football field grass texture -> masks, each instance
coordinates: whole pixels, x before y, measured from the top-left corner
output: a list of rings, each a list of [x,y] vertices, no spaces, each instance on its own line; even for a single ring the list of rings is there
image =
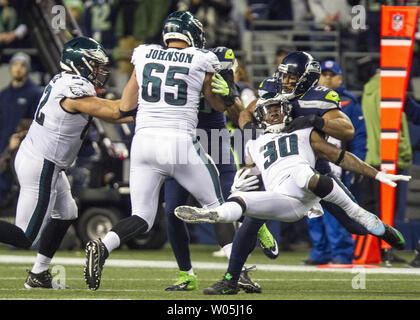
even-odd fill
[[[114,251],[106,262],[103,272],[100,288],[96,291],[88,291],[83,276],[83,269],[85,257],[84,251],[59,251],[53,261],[50,269],[56,280],[70,287],[66,290],[24,289],[23,284],[36,255],[35,251],[10,250],[5,247],[0,247],[0,299],[73,300],[94,300],[98,299],[113,300],[121,299],[140,300],[207,300],[211,301],[232,300],[420,300],[420,269],[408,268],[403,263],[393,264],[391,268],[380,264],[378,268],[318,268],[314,266],[304,266],[300,263],[308,257],[310,251],[300,252],[281,252],[277,260],[268,260],[257,247],[248,259],[247,266],[256,265],[257,270],[250,272],[250,277],[262,286],[262,294],[248,294],[242,291],[238,295],[222,296],[209,296],[201,294],[204,289],[222,278],[227,269],[227,258],[212,257],[212,252],[217,250],[217,246],[191,245],[191,252],[194,270],[198,277],[198,291],[166,292],[165,288],[177,280],[177,267],[170,248],[166,246],[159,250],[136,250],[122,249]],[[414,252],[398,252],[398,256],[410,261],[414,257]]]

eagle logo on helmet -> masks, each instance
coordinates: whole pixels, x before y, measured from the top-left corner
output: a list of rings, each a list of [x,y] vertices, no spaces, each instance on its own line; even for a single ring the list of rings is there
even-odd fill
[[[98,88],[102,88],[109,77],[109,72],[106,67],[109,63],[109,59],[104,48],[100,43],[93,39],[88,37],[76,37],[64,44],[60,64],[61,68],[66,71],[79,75],[87,79]]]
[[[185,42],[190,46],[201,48],[205,47],[206,40],[205,40],[203,27],[200,21],[192,14],[188,11],[177,11],[170,14],[166,19],[163,25],[162,34],[162,38],[165,45],[167,46],[170,40],[181,40]]]

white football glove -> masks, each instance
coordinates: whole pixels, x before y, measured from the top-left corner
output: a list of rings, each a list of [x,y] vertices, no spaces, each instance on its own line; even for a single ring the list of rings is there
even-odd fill
[[[255,175],[248,177],[246,176],[250,174],[251,170],[250,168],[242,168],[236,172],[233,184],[231,188],[231,193],[233,193],[237,191],[240,191],[245,192],[259,189],[259,178]]]
[[[403,175],[399,175],[387,174],[383,172],[379,171],[375,177],[375,179],[392,187],[396,187],[397,184],[393,181],[409,181],[411,178],[411,176]]]

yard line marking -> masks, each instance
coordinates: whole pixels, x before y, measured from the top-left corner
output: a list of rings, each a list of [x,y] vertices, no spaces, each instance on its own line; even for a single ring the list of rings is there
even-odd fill
[[[388,268],[384,267],[374,268],[365,268],[356,265],[352,268],[330,268],[324,269],[313,266],[279,265],[257,264],[257,270],[264,271],[309,272],[330,272],[353,273],[355,269],[362,269],[367,274],[403,274],[420,275],[420,269],[404,268]],[[178,269],[176,262],[172,261],[133,260],[123,259],[107,259],[104,267],[120,267],[143,268],[169,268]],[[26,256],[0,255],[0,263],[11,264],[29,264],[35,262],[35,256]],[[59,265],[82,266],[86,263],[84,258],[75,258],[55,257],[52,261],[51,265]],[[194,262],[194,269],[227,270],[227,263],[201,262]]]

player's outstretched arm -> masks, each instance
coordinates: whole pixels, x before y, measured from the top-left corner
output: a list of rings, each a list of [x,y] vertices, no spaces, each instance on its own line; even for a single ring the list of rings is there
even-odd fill
[[[284,132],[292,132],[296,130],[305,128],[312,127],[324,132],[328,135],[343,141],[348,141],[354,138],[354,128],[352,123],[350,119],[341,111],[337,109],[326,112],[322,117],[314,114],[306,116],[296,118],[285,128]]]
[[[215,75],[216,74],[207,72],[204,79],[202,91],[205,99],[209,102],[210,106],[215,110],[220,112],[224,112],[225,111],[227,107],[221,96],[218,94],[213,92],[212,82]]]
[[[346,170],[365,176],[375,179],[390,186],[395,187],[396,185],[395,181],[410,181],[411,176],[387,174],[383,172],[380,172],[351,153],[341,149],[330,143],[329,143],[322,138],[319,133],[314,130],[311,134],[311,145],[313,150],[318,157],[325,159],[341,167]]]
[[[109,100],[91,96],[85,96],[87,97],[77,98],[78,99],[66,98],[60,102],[63,109],[71,113],[75,113],[79,112],[83,113],[106,120],[118,120],[120,117],[119,107],[120,105],[120,100]]]

